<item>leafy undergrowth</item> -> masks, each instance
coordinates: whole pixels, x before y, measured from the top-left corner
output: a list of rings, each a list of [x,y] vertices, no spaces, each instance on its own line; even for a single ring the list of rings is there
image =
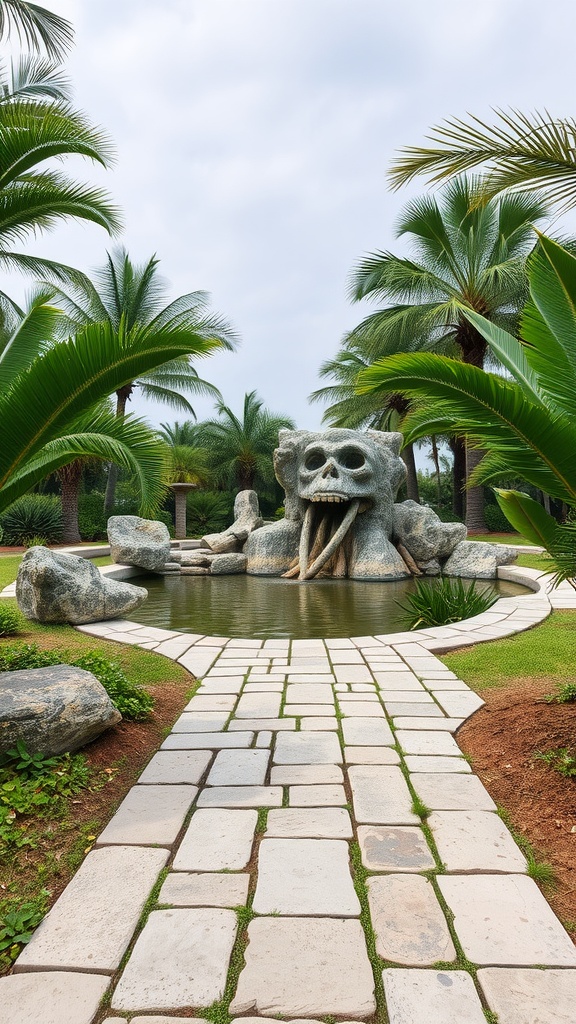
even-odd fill
[[[565,777],[568,778],[576,777],[576,747],[562,747],[542,752],[538,752],[534,755],[536,759],[541,761]]]
[[[405,614],[407,627],[413,630],[430,627],[447,625],[482,613],[494,604],[498,597],[494,588],[479,590],[474,580],[466,584],[459,578],[445,577],[434,581],[416,580],[416,592],[408,595],[406,604],[400,606]]]

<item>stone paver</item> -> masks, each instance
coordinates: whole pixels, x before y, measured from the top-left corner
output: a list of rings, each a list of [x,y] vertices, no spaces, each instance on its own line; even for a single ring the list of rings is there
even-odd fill
[[[229,713],[225,712],[184,712],[176,722],[173,727],[173,732],[178,732],[189,733],[193,732],[198,733],[204,732],[209,733],[216,732],[222,729],[226,723],[229,717]]]
[[[345,745],[377,747],[394,745],[394,738],[390,727],[386,721],[375,718],[361,716],[349,719],[345,718],[342,722],[342,727]]]
[[[411,774],[424,773],[471,773],[472,770],[468,762],[461,756],[414,755],[414,756],[409,755],[405,757],[405,764]]]
[[[430,882],[418,874],[391,874],[379,877],[370,877],[367,881],[369,903],[372,921],[376,936],[376,949],[379,956],[386,960],[416,967],[430,966],[438,961],[452,961],[456,955],[445,918]]]
[[[334,764],[341,763],[342,759],[340,745],[336,736],[331,733],[295,733],[291,735],[280,735],[277,739],[273,758],[274,764]]]
[[[289,805],[292,807],[312,807],[333,806],[344,806],[347,802],[347,797],[343,786],[337,785],[298,785],[289,787]]]
[[[194,751],[176,750],[174,751],[159,751],[151,760],[139,778],[137,783],[146,785],[173,784],[198,784],[205,772],[211,759],[212,755],[210,751]]]
[[[400,757],[396,750],[389,747],[359,746],[346,746],[344,752],[345,760],[347,764],[382,764],[387,765],[400,763]]]
[[[258,786],[264,784],[270,755],[268,749],[253,749],[249,750],[222,750],[217,753],[213,764],[207,779],[207,786]]]
[[[434,732],[399,730],[396,733],[396,740],[405,754],[416,755],[460,756],[461,752],[453,737],[444,732]]]
[[[478,777],[474,775],[429,773],[419,773],[414,776],[412,783],[418,796],[431,810],[495,810],[497,807]]]
[[[242,808],[273,807],[282,806],[283,793],[281,787],[261,786],[250,786],[221,786],[204,789],[199,796],[197,806],[201,808]]]
[[[201,750],[231,748],[247,748],[252,744],[254,737],[254,732],[235,731],[224,733],[171,733],[162,744],[161,750],[186,749],[197,749]]]
[[[347,702],[342,702],[340,706],[340,713],[347,718],[367,718],[373,720],[378,720],[385,719],[385,710],[379,702],[356,701],[349,701]]]
[[[122,802],[118,810],[97,840],[98,845],[171,845],[180,831],[187,813],[198,791],[194,786],[171,785],[167,786],[150,786],[134,786]]]
[[[467,957],[475,963],[485,965],[528,966],[535,965],[576,967],[576,949],[533,880],[523,875],[500,876],[496,875],[438,876],[438,884],[448,905],[455,915],[454,927]]]
[[[235,711],[235,715],[237,719],[264,719],[276,717],[279,713],[281,701],[281,694],[273,692],[263,692],[259,693],[246,693],[241,696]]]
[[[109,984],[109,978],[102,975],[73,972],[50,971],[46,972],[16,974],[0,979],[0,1019],[7,1024],[77,1024],[91,1024]]]
[[[312,838],[353,839],[353,831],[349,812],[343,808],[335,807],[293,808],[270,809],[267,820],[266,836],[278,838]]]
[[[276,765],[271,768],[270,781],[272,785],[309,785],[343,783],[343,771],[339,765],[323,764],[301,765]]]
[[[435,868],[435,862],[421,828],[409,826],[387,826],[359,825],[358,836],[363,866],[372,871],[398,871],[417,872]]]
[[[293,731],[295,727],[294,719],[290,718],[253,718],[255,719],[232,720],[229,727],[231,732],[247,729],[254,731],[268,730],[273,732],[288,731]]]
[[[383,982],[390,1024],[486,1024],[483,1008],[474,986],[471,976],[463,971],[410,970],[389,968],[383,971]]]
[[[297,839],[265,838],[260,846],[259,856],[258,879],[253,904],[255,912],[261,914],[279,914],[287,916],[315,915],[344,917],[359,916],[361,907],[355,892],[350,873],[348,844],[342,840],[320,839]]]
[[[494,812],[462,810],[450,811],[443,810],[432,813],[428,819],[428,824],[432,831],[439,855],[448,872],[475,871],[521,873],[526,870],[526,861],[503,822]]]
[[[207,1007],[222,997],[237,926],[237,916],[231,909],[174,909],[153,912],[146,923],[112,997],[112,1009],[124,1011],[178,1009],[186,1006]]]
[[[393,766],[353,765],[348,770],[352,793],[355,818],[359,824],[388,824],[392,825],[419,824],[419,818],[411,811],[412,799],[406,783],[399,767]]]
[[[328,717],[318,716],[307,718],[308,717],[301,718],[300,727],[301,731],[338,731],[338,721],[336,717]]]
[[[334,703],[334,696],[332,686],[328,684],[304,684],[306,683],[294,684],[290,683],[286,689],[286,704],[297,703],[313,704],[317,703],[321,704]]]
[[[249,943],[245,953],[246,965],[240,975],[238,986],[230,1007],[231,1013],[281,1014],[290,1017],[320,1017],[331,1015],[361,1019],[372,1015],[375,1011],[374,982],[363,931],[359,921],[304,918],[270,918],[253,919],[248,928]]]
[[[174,860],[174,869],[180,871],[199,871],[240,870],[245,868],[250,858],[257,821],[257,813],[253,810],[209,809],[195,811]]]
[[[158,903],[184,907],[216,907],[220,908],[241,906],[246,904],[250,874],[214,873],[193,873],[171,872],[167,877],[161,889],[158,899]]]
[[[478,981],[489,1006],[498,1017],[499,1024],[573,1024],[575,1018],[576,998],[576,970],[542,970],[515,968],[483,968],[478,973]]]

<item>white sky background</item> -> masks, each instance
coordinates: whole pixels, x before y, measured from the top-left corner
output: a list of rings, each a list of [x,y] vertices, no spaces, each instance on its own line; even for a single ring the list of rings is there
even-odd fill
[[[335,354],[344,331],[360,321],[369,309],[350,305],[345,295],[348,275],[356,260],[368,251],[388,248],[406,254],[407,241],[394,239],[394,224],[405,202],[426,184],[393,194],[387,190],[386,170],[400,146],[421,144],[428,128],[448,117],[472,113],[490,120],[490,107],[548,110],[554,115],[574,114],[576,4],[569,0],[315,0],[44,0],[45,6],[70,18],[76,28],[76,45],[67,63],[75,90],[75,103],[111,134],[118,152],[115,169],[104,173],[84,162],[68,162],[77,177],[104,185],[124,212],[125,233],[120,239],[136,262],[157,254],[172,297],[194,289],[209,290],[213,308],[231,321],[243,339],[238,351],[201,361],[198,372],[218,386],[226,403],[239,412],[245,392],[255,389],[271,411],[291,415],[299,427],[319,428],[323,406],[308,404],[308,394],[322,384],[316,375],[321,362]],[[26,246],[30,251],[89,271],[102,262],[111,242],[100,228],[69,223]],[[186,417],[136,398],[131,408],[158,423]],[[213,414],[212,400],[194,400],[199,419]],[[13,277],[7,290],[19,299],[24,287]]]

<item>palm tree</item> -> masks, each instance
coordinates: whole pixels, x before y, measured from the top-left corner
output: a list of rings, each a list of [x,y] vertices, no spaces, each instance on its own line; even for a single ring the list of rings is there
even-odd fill
[[[160,424],[159,434],[166,442],[169,446],[179,446],[196,447],[198,426],[196,422],[191,420],[187,420],[183,422],[176,421],[172,424],[168,424],[164,423]]]
[[[505,196],[489,201],[482,198],[482,180],[461,177],[449,182],[440,200],[427,196],[413,200],[406,207],[398,228],[398,236],[410,235],[416,259],[405,259],[388,252],[377,252],[362,259],[353,273],[351,294],[355,302],[367,297],[396,305],[386,306],[363,321],[353,332],[383,353],[394,343],[395,351],[437,348],[445,352],[452,348],[465,363],[482,368],[488,348],[485,339],[464,314],[465,309],[473,309],[501,328],[514,331],[527,293],[525,259],[533,244],[532,224],[546,216],[546,206],[534,195]],[[470,531],[485,532],[482,488],[472,487],[467,491],[466,522]],[[466,454],[466,476],[471,475],[482,453],[470,448]]]
[[[188,334],[190,341],[189,353],[167,362],[116,389],[116,414],[121,419],[125,416],[127,402],[137,387],[144,397],[165,403],[171,407],[194,415],[194,410],[182,391],[221,398],[218,389],[200,377],[191,362],[191,358],[210,354],[215,347],[232,349],[235,338],[233,332],[224,320],[208,312],[207,295],[203,292],[194,292],[183,295],[166,305],[166,288],[159,275],[157,257],[151,257],[148,262],[139,266],[133,263],[124,247],[107,254],[106,264],[95,273],[94,281],[79,272],[68,285],[55,288],[55,299],[63,310],[60,331],[65,334],[89,324],[104,324],[120,338],[136,334],[149,336],[150,340],[167,329],[177,329]],[[109,510],[113,507],[118,470],[112,465],[109,473],[105,507]]]
[[[231,409],[222,402],[217,404],[218,420],[205,421],[198,424],[198,443],[208,450],[211,464],[221,483],[241,490],[251,489],[260,484],[268,484],[274,480],[273,451],[278,442],[278,431],[283,428],[294,429],[294,423],[290,418],[273,414],[263,406],[263,402],[257,398],[256,391],[245,394],[242,419],[235,415]]]
[[[388,173],[393,189],[398,189],[420,174],[427,175],[430,183],[438,183],[485,164],[488,174],[484,184],[485,197],[490,198],[507,188],[530,189],[544,187],[548,202],[559,202],[563,209],[572,208],[576,200],[576,121],[573,117],[554,118],[546,111],[530,115],[514,110],[507,112],[496,109],[497,122],[494,127],[473,116],[467,121],[453,118],[433,128],[429,137],[432,147],[405,147]]]
[[[59,62],[72,45],[73,31],[71,24],[65,19],[46,9],[23,0],[0,0],[0,39],[4,40],[15,32],[19,40],[29,49],[35,52],[45,51],[50,60]]]
[[[471,326],[481,333],[511,377],[487,373],[479,367],[432,354],[395,355],[373,365],[359,376],[359,393],[373,395],[393,388],[426,400],[405,418],[404,429],[411,442],[435,429],[464,433],[470,443],[488,452],[474,472],[475,483],[497,481],[507,476],[518,477],[576,510],[576,424],[574,396],[576,392],[576,350],[574,345],[576,297],[576,258],[557,243],[541,235],[539,247],[528,263],[530,298],[521,320],[520,341],[470,309],[464,313]],[[559,525],[543,507],[523,492],[496,490],[498,502],[514,528],[535,543],[543,544],[556,561],[559,580],[576,577],[576,529],[569,525]]]

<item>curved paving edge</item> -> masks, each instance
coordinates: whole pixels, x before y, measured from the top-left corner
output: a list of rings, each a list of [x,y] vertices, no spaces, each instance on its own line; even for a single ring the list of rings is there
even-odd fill
[[[500,600],[489,612],[456,626],[413,633],[326,640],[261,640],[195,636],[117,620],[80,627],[80,631],[157,651],[204,677],[194,697],[16,963],[12,976],[0,980],[0,1002],[12,1023],[75,1024],[151,1020],[139,1015],[206,1008],[226,996],[232,1014],[258,1014],[243,1024],[279,1015],[311,1021],[330,1015],[351,1021],[368,1020],[386,1004],[390,1024],[485,1024],[484,1007],[498,1015],[499,1024],[571,1023],[576,999],[576,949],[526,870],[525,860],[496,813],[493,802],[459,750],[452,734],[483,702],[432,653],[508,635],[537,624],[555,607],[576,607],[576,593],[570,588],[548,593],[536,570],[505,568],[501,575],[532,583],[533,594]],[[159,878],[162,882],[154,909],[139,933],[140,916]],[[239,977],[228,971],[249,939]],[[480,967],[477,975],[456,967],[465,959]],[[103,993],[111,993],[110,1011],[99,1009]],[[379,963],[368,955],[373,935]],[[135,934],[137,943],[117,976]],[[425,824],[415,811],[429,808]]]

